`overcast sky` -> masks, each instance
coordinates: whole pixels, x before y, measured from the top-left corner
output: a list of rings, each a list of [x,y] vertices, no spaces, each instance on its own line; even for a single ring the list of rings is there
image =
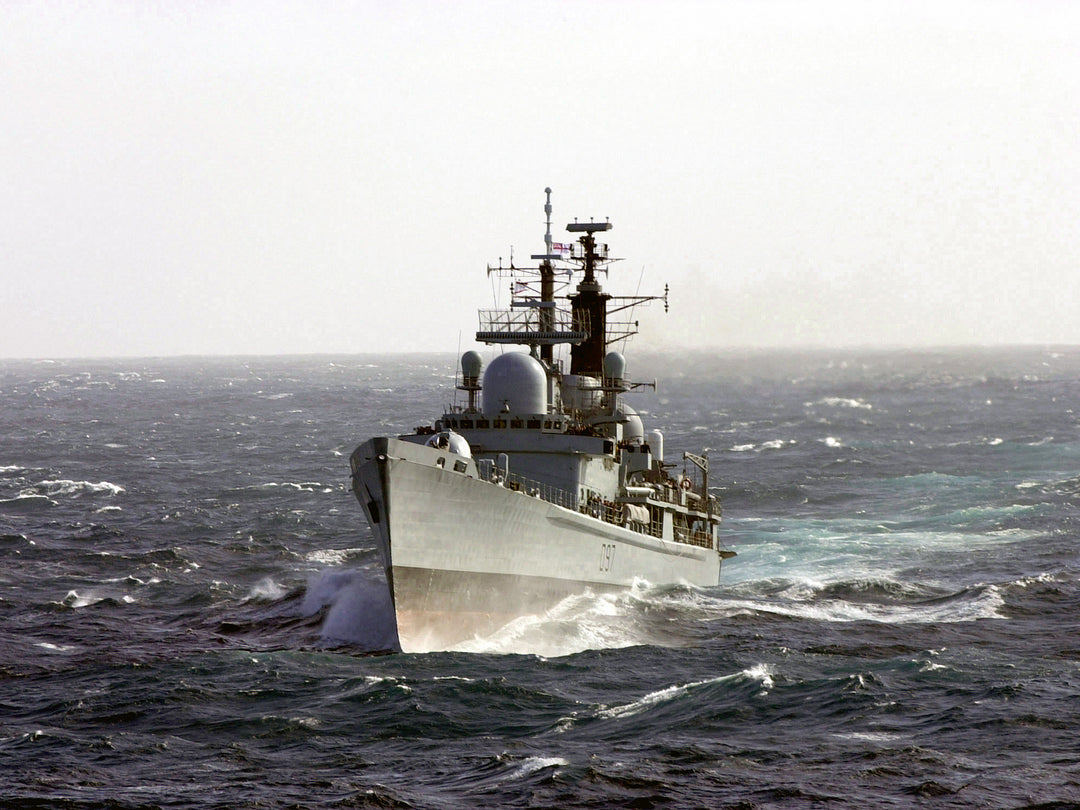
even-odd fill
[[[0,4],[0,357],[113,356],[456,350],[470,347],[478,308],[493,303],[486,263],[540,251],[545,185],[554,188],[556,240],[572,219],[611,218],[610,252],[626,259],[612,270],[608,291],[654,292],[671,285],[671,312],[644,311],[638,346],[880,346],[1080,342],[1080,4],[1065,2],[401,2],[11,2]]]

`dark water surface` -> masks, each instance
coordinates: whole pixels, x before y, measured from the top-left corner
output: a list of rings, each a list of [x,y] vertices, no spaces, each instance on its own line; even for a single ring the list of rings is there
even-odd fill
[[[661,380],[660,390],[631,398],[649,428],[665,430],[668,461],[707,447],[724,505],[727,543],[738,552],[715,590],[642,584],[623,596],[582,595],[454,650],[416,655],[368,655],[386,640],[385,600],[361,511],[348,490],[347,454],[363,439],[428,423],[453,399],[453,356],[255,358],[0,362],[0,806],[88,808],[323,807],[852,807],[1073,807],[1080,795],[1080,348],[903,353],[753,353],[630,358],[630,377]]]

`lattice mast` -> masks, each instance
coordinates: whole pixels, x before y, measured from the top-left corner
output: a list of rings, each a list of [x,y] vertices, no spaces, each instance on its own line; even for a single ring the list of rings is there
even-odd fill
[[[597,244],[595,234],[612,230],[611,222],[569,223],[566,230],[580,235],[577,246],[554,243],[551,230],[551,190],[549,186],[545,191],[545,253],[530,256],[540,264],[536,267],[497,266],[488,266],[488,273],[512,278],[510,309],[482,310],[476,339],[483,343],[528,345],[551,368],[556,344],[571,344],[571,373],[602,378],[604,357],[608,346],[636,334],[638,323],[633,321],[612,321],[609,316],[650,300],[663,299],[667,311],[667,285],[662,296],[612,296],[604,293],[597,279],[597,272],[607,272],[606,264],[617,260],[609,258],[607,244]],[[555,263],[578,263],[583,276],[572,295],[556,295],[556,291],[570,284],[571,271]],[[559,306],[559,299],[568,300],[571,307]]]

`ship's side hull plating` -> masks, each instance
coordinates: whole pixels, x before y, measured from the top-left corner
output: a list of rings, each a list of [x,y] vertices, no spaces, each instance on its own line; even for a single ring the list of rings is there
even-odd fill
[[[481,479],[472,460],[443,450],[391,438],[378,438],[361,445],[352,456],[353,486],[377,537],[392,592],[402,649],[421,649],[458,640],[494,628],[518,616],[542,612],[567,596],[585,591],[627,588],[639,577],[654,583],[685,582],[702,586],[717,585],[722,557],[714,549],[664,541]]]

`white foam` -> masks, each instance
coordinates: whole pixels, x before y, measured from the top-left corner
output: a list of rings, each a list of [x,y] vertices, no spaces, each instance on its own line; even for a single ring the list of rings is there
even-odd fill
[[[307,554],[305,558],[308,562],[329,567],[339,567],[344,564],[349,557],[362,551],[361,549],[323,549],[311,551]]]
[[[771,669],[767,664],[762,663],[743,671],[741,674],[749,679],[758,681],[763,690],[768,690],[774,687]]]
[[[106,481],[102,481],[95,483],[88,481],[78,481],[66,479],[58,479],[54,480],[44,480],[35,485],[34,490],[44,489],[44,494],[51,496],[81,495],[87,493],[104,493],[110,496],[115,496],[126,491],[123,487]]]
[[[909,739],[911,735],[894,732],[843,732],[831,734],[834,738],[865,742],[881,742],[883,743]]]
[[[857,409],[871,410],[873,406],[861,399],[830,396],[818,400],[812,403],[803,403],[807,407],[811,407],[815,405],[822,405],[832,407],[839,407]]]
[[[74,651],[78,648],[72,645],[59,645],[48,642],[39,642],[34,646],[53,652],[65,653]]]
[[[92,589],[82,594],[74,590],[69,591],[62,602],[65,606],[77,609],[94,605],[107,599],[113,598],[107,593],[102,593],[95,589]],[[123,595],[117,600],[127,604],[131,604],[135,602],[134,598],[128,595]]]
[[[788,441],[777,439],[764,442],[761,446],[762,450],[781,449],[785,446],[795,444],[795,440]]]
[[[862,622],[878,622],[894,624],[922,624],[955,623],[992,618],[1002,618],[1001,610],[1005,603],[999,589],[992,585],[976,585],[953,599],[889,603],[869,603],[853,602],[842,599],[821,599],[820,587],[803,583],[796,583],[777,596],[769,598],[716,598],[710,610],[714,618],[726,618],[737,615],[767,614],[835,623]]]
[[[597,712],[597,717],[608,718],[624,718],[639,714],[657,705],[669,702],[683,696],[696,689],[708,685],[747,679],[758,682],[763,690],[771,689],[774,684],[769,667],[763,663],[741,672],[705,680],[670,686],[647,694],[638,700],[620,706],[606,707]]]
[[[525,759],[520,762],[510,775],[510,778],[524,778],[540,770],[553,767],[563,767],[569,765],[568,761],[561,757],[545,757],[533,756]]]
[[[300,491],[330,493],[333,489],[319,482],[268,482],[254,487],[248,487],[248,489],[287,488],[295,489]]]
[[[242,602],[259,601],[277,601],[281,599],[288,593],[288,589],[275,582],[271,577],[267,576],[254,585],[248,595]]]
[[[58,502],[44,495],[25,492],[20,494],[13,498],[0,500],[0,505],[6,504],[16,506],[14,505],[22,506],[26,505],[39,504],[51,506],[56,506]]]
[[[646,643],[629,610],[629,601],[635,597],[632,591],[619,594],[596,594],[588,592],[568,597],[543,614],[520,616],[489,635],[474,638],[457,643],[449,648],[456,651],[509,654],[533,654],[543,657],[557,657],[576,653],[591,649],[615,649]]]
[[[786,447],[797,444],[797,440],[772,439],[761,443],[759,446],[752,443],[736,445],[731,448],[731,452],[754,452],[759,453],[765,450],[780,450]]]

